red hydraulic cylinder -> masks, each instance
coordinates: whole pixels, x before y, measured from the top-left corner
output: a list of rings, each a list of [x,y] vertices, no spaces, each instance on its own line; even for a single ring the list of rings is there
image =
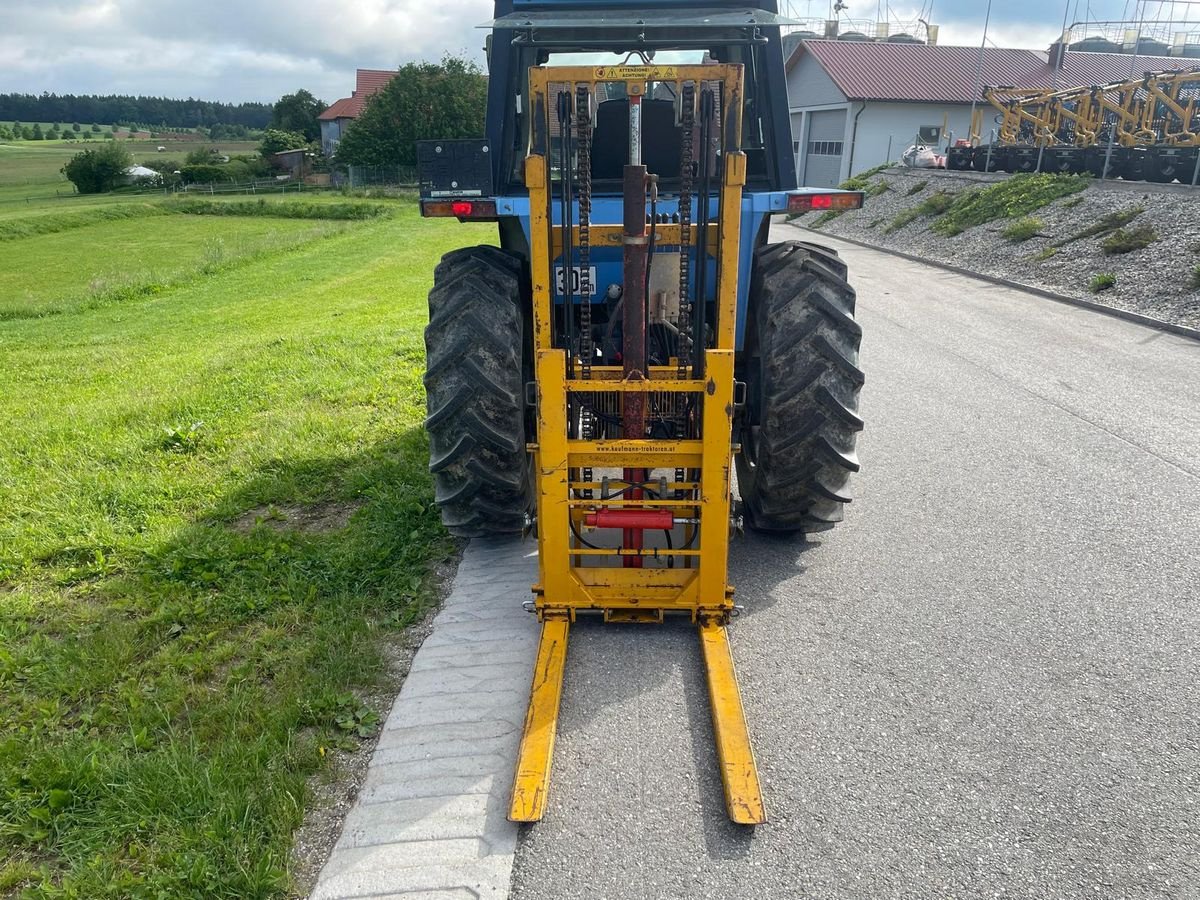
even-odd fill
[[[674,527],[673,512],[668,509],[602,509],[584,516],[584,524],[590,527],[607,528],[617,528],[635,530],[669,530]]]

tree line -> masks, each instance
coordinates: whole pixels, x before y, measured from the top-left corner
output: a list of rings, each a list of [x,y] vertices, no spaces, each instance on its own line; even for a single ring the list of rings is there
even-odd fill
[[[174,128],[212,127],[216,125],[239,126],[250,129],[263,129],[272,122],[273,104],[253,102],[233,103],[188,99],[184,100],[159,97],[118,95],[81,95],[44,93],[40,95],[8,93],[0,95],[0,121],[47,122],[72,122],[126,124],[143,123]]]

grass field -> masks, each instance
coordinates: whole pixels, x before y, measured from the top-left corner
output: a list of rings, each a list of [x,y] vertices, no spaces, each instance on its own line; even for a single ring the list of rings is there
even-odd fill
[[[306,779],[328,766],[330,747],[350,750],[377,725],[359,698],[380,678],[383,639],[418,615],[426,595],[427,565],[450,550],[432,505],[421,419],[425,297],[439,253],[492,238],[492,228],[418,219],[412,203],[396,202],[394,215],[358,222],[170,214],[91,225],[0,243],[0,268],[20,272],[20,295],[0,281],[0,302],[25,316],[0,321],[0,897],[281,897],[289,891],[288,851],[306,802]],[[203,268],[155,293],[118,298],[98,307],[64,302],[94,275],[101,256],[120,275],[155,266],[156,253],[133,248],[164,228],[176,229],[167,243],[196,262],[212,239],[267,244],[240,263]],[[57,315],[31,316],[56,305]]]
[[[85,143],[56,141],[18,142],[0,143],[0,214],[15,203],[31,198],[39,199],[55,196],[56,192],[65,195],[73,194],[74,186],[63,177],[60,170],[73,156],[98,142]],[[152,141],[122,141],[136,162],[159,157],[181,160],[192,150],[214,146],[229,154],[254,153],[258,144],[251,142]],[[156,146],[166,146],[166,151],[160,154],[156,151]]]

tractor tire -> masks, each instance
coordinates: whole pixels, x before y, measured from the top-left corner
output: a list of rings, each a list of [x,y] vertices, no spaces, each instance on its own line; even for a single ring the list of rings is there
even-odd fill
[[[787,242],[759,247],[753,261],[742,373],[748,389],[742,421],[742,451],[736,458],[742,508],[748,525],[761,532],[806,533],[828,530],[842,520],[843,506],[851,500],[846,486],[851,474],[860,468],[855,451],[857,433],[864,427],[858,412],[858,398],[864,377],[857,364],[862,330],[854,318],[856,293],[846,280],[846,267],[835,251],[812,244]]]
[[[429,300],[430,322],[425,332],[427,366],[424,378],[428,414],[425,424],[430,440],[430,467],[443,524],[453,535],[465,537],[522,532],[533,501],[531,470],[526,447],[526,413],[524,395],[529,359],[524,318],[530,288],[521,258],[493,246],[477,246],[446,253],[437,267]]]

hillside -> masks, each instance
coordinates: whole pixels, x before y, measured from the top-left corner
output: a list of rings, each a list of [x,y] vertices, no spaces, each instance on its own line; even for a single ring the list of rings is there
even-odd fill
[[[840,214],[810,213],[795,220],[796,224],[1076,297],[1187,326],[1200,326],[1200,194],[1188,187],[1119,182],[1102,184],[1085,177],[1040,175],[1012,177],[926,170],[891,169],[858,177],[858,183],[867,193],[863,209]]]

